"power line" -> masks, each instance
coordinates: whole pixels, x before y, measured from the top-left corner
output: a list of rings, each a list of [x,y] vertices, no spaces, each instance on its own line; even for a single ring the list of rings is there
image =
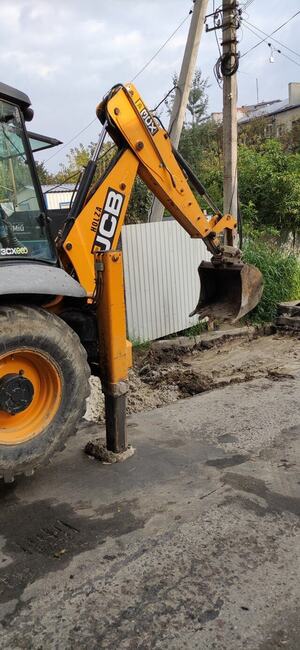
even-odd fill
[[[299,67],[300,67],[300,63],[294,60],[286,54],[280,51],[281,50],[276,50],[276,52],[280,54],[290,61],[297,65]]]
[[[191,9],[189,12],[176,28],[152,56],[143,66],[130,81],[134,82],[137,77],[141,75],[144,71],[158,55],[170,41],[188,19],[193,10]],[[46,163],[61,152],[70,144],[75,140],[95,122],[98,118],[94,118],[89,124],[80,131],[73,136],[70,140],[61,146],[61,148],[54,152],[49,158],[44,161],[46,165]]]
[[[245,0],[245,2],[243,3],[241,8],[244,10],[245,10],[255,1],[253,0]]]
[[[246,52],[242,54],[240,58],[242,58],[248,54],[262,43],[264,42],[274,34],[284,27],[286,25],[298,15],[300,14],[300,10],[298,10],[295,14],[288,19],[277,28],[270,33],[272,34],[267,35],[265,38],[260,40],[260,42],[250,48]]]
[[[300,53],[290,48],[286,45],[277,39],[274,38],[270,36],[265,32],[245,19],[244,17],[243,20],[245,24],[246,22],[246,25],[249,25],[259,32],[265,36],[278,44],[282,47],[283,47],[292,53],[300,57]]]
[[[276,49],[278,50],[273,50],[280,54],[287,59],[295,64],[299,67],[300,67],[300,63],[297,61],[296,61],[286,54],[280,50]],[[245,25],[246,29],[247,29],[252,33],[258,38],[260,38],[260,35],[253,31],[249,26]],[[266,41],[266,39],[263,40]]]
[[[61,148],[54,153],[45,161],[44,162],[46,163],[55,156],[62,151],[70,144],[80,135],[90,127],[97,119],[98,118],[94,118],[89,124],[80,131],[74,135],[71,139],[64,144],[63,144]]]
[[[77,171],[63,178],[63,180],[59,183],[51,187],[51,189],[47,191],[49,193],[53,192],[57,188],[62,186],[66,183],[73,178],[77,177],[80,173],[80,169],[77,169]],[[108,155],[112,149],[116,146],[114,142],[111,146],[100,155],[97,162],[99,162]],[[84,168],[84,166],[81,167]]]
[[[217,44],[219,54],[219,58],[221,55],[221,50],[219,40],[217,35],[217,31],[218,30],[214,29],[214,33],[216,42]],[[213,12],[214,16],[217,15],[220,8],[216,9],[215,8],[215,0],[213,0]],[[219,83],[218,81],[218,85],[220,85]]]
[[[133,77],[131,81],[135,81],[138,76],[146,69],[162,50],[174,36],[179,30],[189,17],[192,12],[192,10],[191,9],[189,13],[182,21],[172,33],[159,48],[153,55],[144,65],[137,74]]]

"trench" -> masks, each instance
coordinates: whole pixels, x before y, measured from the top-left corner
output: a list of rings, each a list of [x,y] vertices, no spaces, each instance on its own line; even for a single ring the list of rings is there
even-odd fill
[[[134,364],[129,375],[129,390],[127,404],[127,413],[131,414],[153,409],[176,402],[178,400],[233,384],[249,382],[255,379],[264,378],[269,381],[293,380],[300,368],[300,349],[298,336],[275,334],[267,336],[253,334],[213,341],[205,340],[186,349],[169,342],[165,348],[154,343],[147,348],[134,350]],[[91,392],[86,415],[87,420],[104,422],[104,407],[100,381],[95,377],[91,377]]]

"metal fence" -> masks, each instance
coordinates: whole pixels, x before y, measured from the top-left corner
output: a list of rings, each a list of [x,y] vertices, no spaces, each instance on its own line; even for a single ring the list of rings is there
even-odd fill
[[[203,242],[198,239],[191,239],[187,233],[175,221],[130,225],[122,228],[122,245],[124,262],[125,287],[128,333],[130,339],[136,341],[143,341],[152,340],[187,328],[198,322],[197,316],[190,318],[189,314],[195,307],[199,297],[200,287],[198,272],[199,263],[203,260],[209,260],[210,256]]]

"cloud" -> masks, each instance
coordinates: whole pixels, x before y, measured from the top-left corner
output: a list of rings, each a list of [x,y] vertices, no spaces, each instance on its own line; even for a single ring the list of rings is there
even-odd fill
[[[192,4],[191,0],[112,0],[106,2],[96,0],[1,0],[0,59],[3,81],[24,91],[31,97],[36,115],[31,128],[66,141],[93,119],[96,104],[114,83],[131,80],[188,14]],[[239,74],[239,103],[252,103],[256,99],[255,80],[258,75],[262,98],[287,97],[287,83],[298,79],[299,68],[280,55],[275,64],[268,64],[268,46],[262,45],[241,60],[241,70],[248,74]],[[188,19],[181,28],[161,52],[137,79],[136,84],[149,105],[155,105],[172,86],[172,76],[175,71],[179,72],[189,24]],[[252,3],[248,11],[249,20],[267,32],[275,28],[298,9],[298,0],[287,0],[283,10],[281,0],[268,0]],[[204,33],[198,58],[198,64],[209,79],[209,110],[221,110],[222,94],[214,79],[213,67],[218,55],[214,33]],[[296,43],[299,21],[295,20],[278,33],[278,38],[287,44]],[[240,49],[243,53],[258,40],[245,26],[239,31]],[[96,138],[99,129],[97,121],[78,139],[86,142]],[[63,157],[61,153],[50,162],[54,170]],[[212,1],[208,10],[212,11]]]

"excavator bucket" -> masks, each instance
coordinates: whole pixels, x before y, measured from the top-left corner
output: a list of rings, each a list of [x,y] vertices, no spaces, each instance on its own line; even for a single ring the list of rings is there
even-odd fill
[[[198,314],[203,318],[206,316],[214,320],[236,322],[255,307],[261,299],[263,288],[263,280],[261,272],[254,266],[246,264],[222,266],[218,267],[209,262],[202,262],[198,269],[201,285],[199,301],[195,310],[191,315]]]

